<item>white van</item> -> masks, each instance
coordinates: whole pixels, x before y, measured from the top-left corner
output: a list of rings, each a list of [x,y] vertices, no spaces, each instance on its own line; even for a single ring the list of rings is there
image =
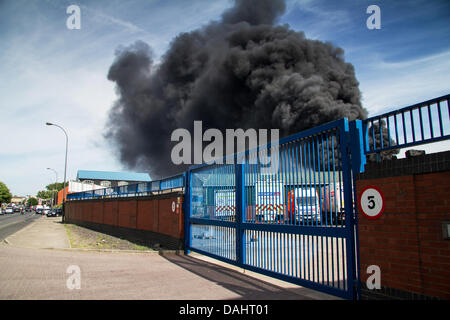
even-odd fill
[[[296,188],[290,192],[290,204],[294,203],[294,206],[290,205],[291,210],[294,209],[295,217],[295,221],[312,221],[321,222],[321,210],[318,193],[315,187],[307,187],[305,188]]]
[[[232,190],[215,190],[214,202],[215,206],[214,215],[217,218],[224,220],[234,221],[236,212],[236,193],[234,189]]]
[[[256,206],[255,215],[256,221],[270,222],[271,223],[279,221],[283,221],[284,209],[284,189],[282,181],[262,180],[256,182],[255,187],[255,202]]]

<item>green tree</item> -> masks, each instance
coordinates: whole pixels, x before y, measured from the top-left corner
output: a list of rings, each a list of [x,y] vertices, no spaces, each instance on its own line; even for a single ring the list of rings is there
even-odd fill
[[[64,183],[62,182],[60,183],[55,183],[47,185],[46,188],[49,191],[56,191],[54,190],[58,191],[62,189],[63,189],[63,187]],[[67,186],[67,181],[66,184]]]
[[[55,192],[44,190],[40,190],[39,192],[38,190],[37,196],[38,198],[43,199],[51,199],[54,193]]]
[[[53,183],[46,186],[46,190],[42,190],[38,191],[37,196],[38,198],[48,200],[57,198],[56,197],[56,195],[59,190],[63,189],[64,183],[62,182],[60,183]],[[66,182],[66,187],[68,184],[68,182]]]
[[[26,205],[29,206],[36,206],[38,204],[38,200],[35,198],[34,197],[30,197],[27,201]]]
[[[4,203],[8,203],[11,201],[12,195],[10,191],[6,185],[2,182],[0,182],[0,204]]]
[[[44,199],[48,199],[53,198],[57,191],[63,189],[63,187],[64,183],[54,183],[46,186],[46,190],[42,190],[38,191],[37,196],[39,198]]]

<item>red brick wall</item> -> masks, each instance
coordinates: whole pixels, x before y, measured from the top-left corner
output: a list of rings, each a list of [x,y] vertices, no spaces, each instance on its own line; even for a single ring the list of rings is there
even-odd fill
[[[113,212],[117,203],[116,201],[104,201],[102,202],[103,212],[103,224],[112,225],[116,225],[115,220],[113,213]],[[71,206],[73,205],[72,202],[69,202],[68,205]]]
[[[159,201],[138,201],[138,213],[137,228],[142,230],[157,231],[158,229],[158,207]]]
[[[173,237],[182,239],[184,236],[184,223],[183,216],[179,213],[181,213],[181,198],[177,199],[162,199],[158,200],[158,232],[164,234],[169,235]],[[172,204],[175,200],[175,212],[172,211]],[[177,201],[178,203],[178,209],[177,206]]]
[[[118,213],[119,211],[118,218],[118,226],[128,228],[136,228],[137,205],[137,201],[135,200],[127,200],[125,201],[118,201]]]
[[[92,222],[99,223],[103,223],[103,207],[102,203],[98,202],[94,202],[93,205],[92,218]]]
[[[84,202],[86,203],[82,203],[82,219],[85,221],[92,221],[92,206],[90,203]]]
[[[382,286],[429,296],[450,299],[450,240],[444,240],[442,234],[442,222],[450,220],[450,171],[444,172],[361,180],[357,181],[358,196],[365,186],[374,185],[381,189],[385,198],[385,211],[378,220],[370,220],[360,213],[358,214],[359,228],[360,271],[362,281],[364,284],[368,276],[366,270],[369,265],[378,265],[381,270],[381,282]]]
[[[170,236],[177,239],[184,239],[184,216],[182,208],[183,197],[179,195],[160,198],[141,198],[96,200],[90,201],[69,201],[66,205],[66,218],[86,222],[92,222],[102,224],[134,229],[151,231]],[[175,202],[175,212],[172,211],[172,203]]]

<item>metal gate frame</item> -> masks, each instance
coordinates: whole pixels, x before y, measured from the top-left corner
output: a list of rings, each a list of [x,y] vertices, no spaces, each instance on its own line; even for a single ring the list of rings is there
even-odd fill
[[[450,139],[450,94],[449,94],[363,120],[349,121],[345,118],[281,139],[280,144],[288,144],[299,139],[306,139],[330,130],[340,131],[339,142],[345,191],[345,202],[354,204],[345,208],[346,226],[342,229],[317,227],[313,228],[295,225],[257,224],[246,220],[246,172],[245,165],[235,165],[232,169],[227,168],[228,176],[231,171],[235,182],[235,213],[236,221],[225,221],[192,217],[192,176],[197,171],[212,166],[208,164],[191,167],[189,171],[176,176],[146,183],[141,183],[124,187],[107,188],[70,194],[66,197],[68,201],[80,201],[94,198],[99,199],[146,195],[165,192],[172,189],[184,189],[185,193],[184,211],[185,215],[185,253],[188,254],[190,250],[254,271],[345,298],[356,299],[360,298],[358,232],[356,211],[357,197],[355,187],[355,175],[363,171],[367,156],[376,155],[377,160],[381,160],[381,154],[386,151],[446,140]],[[346,290],[341,290],[316,282],[298,278],[251,265],[246,261],[247,253],[251,250],[245,237],[246,231],[257,232],[276,232],[296,236],[310,235],[324,237],[343,236],[346,241]],[[234,230],[236,238],[232,250],[234,255],[226,257],[202,250],[192,245],[192,225],[204,225]],[[369,143],[369,138],[373,139],[377,134],[381,141]],[[252,152],[247,150],[245,156]],[[386,132],[389,138],[383,137]],[[265,148],[271,148],[269,143]]]
[[[217,164],[204,164],[191,167],[187,173],[185,205],[185,253],[192,251],[259,273],[347,299],[358,299],[360,294],[356,203],[356,193],[354,189],[354,174],[363,171],[365,160],[363,149],[362,122],[358,120],[350,122],[345,118],[307,130],[280,140],[278,145],[282,146],[303,139],[308,139],[327,132],[336,131],[339,135],[338,145],[341,158],[342,176],[344,187],[344,201],[352,206],[345,205],[345,225],[340,227],[272,224],[250,222],[246,221],[245,164],[235,164],[227,172],[233,176],[235,183],[236,200],[235,221],[228,221],[192,216],[192,198],[193,176],[206,169],[221,166]],[[322,283],[303,279],[257,266],[249,265],[246,260],[248,241],[245,235],[246,231],[274,234],[292,237],[320,237],[323,250],[323,238],[327,243],[328,251],[328,236],[332,238],[332,248],[334,244],[334,238],[339,239],[343,242],[342,251],[345,246],[345,282],[343,289],[328,285],[324,283],[324,276],[322,272]],[[226,256],[201,249],[192,245],[193,238],[192,227],[201,225],[226,230],[234,230],[234,248],[229,248],[233,254]],[[324,267],[323,254],[322,250],[322,270]],[[251,150],[245,152],[245,156],[250,155]],[[305,262],[309,257],[309,246],[307,258],[304,254]],[[334,261],[330,266],[334,271]],[[272,148],[269,143],[266,148]],[[235,161],[238,155],[234,154]],[[327,256],[327,269],[329,264]],[[284,250],[286,255],[286,246]]]

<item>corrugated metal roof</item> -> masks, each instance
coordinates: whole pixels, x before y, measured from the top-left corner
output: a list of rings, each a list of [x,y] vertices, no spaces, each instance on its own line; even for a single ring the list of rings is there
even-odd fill
[[[98,171],[84,170],[78,170],[77,175],[77,179],[84,180],[88,179],[95,180],[119,181],[131,181],[150,182],[151,179],[148,173],[140,173],[118,172]]]

